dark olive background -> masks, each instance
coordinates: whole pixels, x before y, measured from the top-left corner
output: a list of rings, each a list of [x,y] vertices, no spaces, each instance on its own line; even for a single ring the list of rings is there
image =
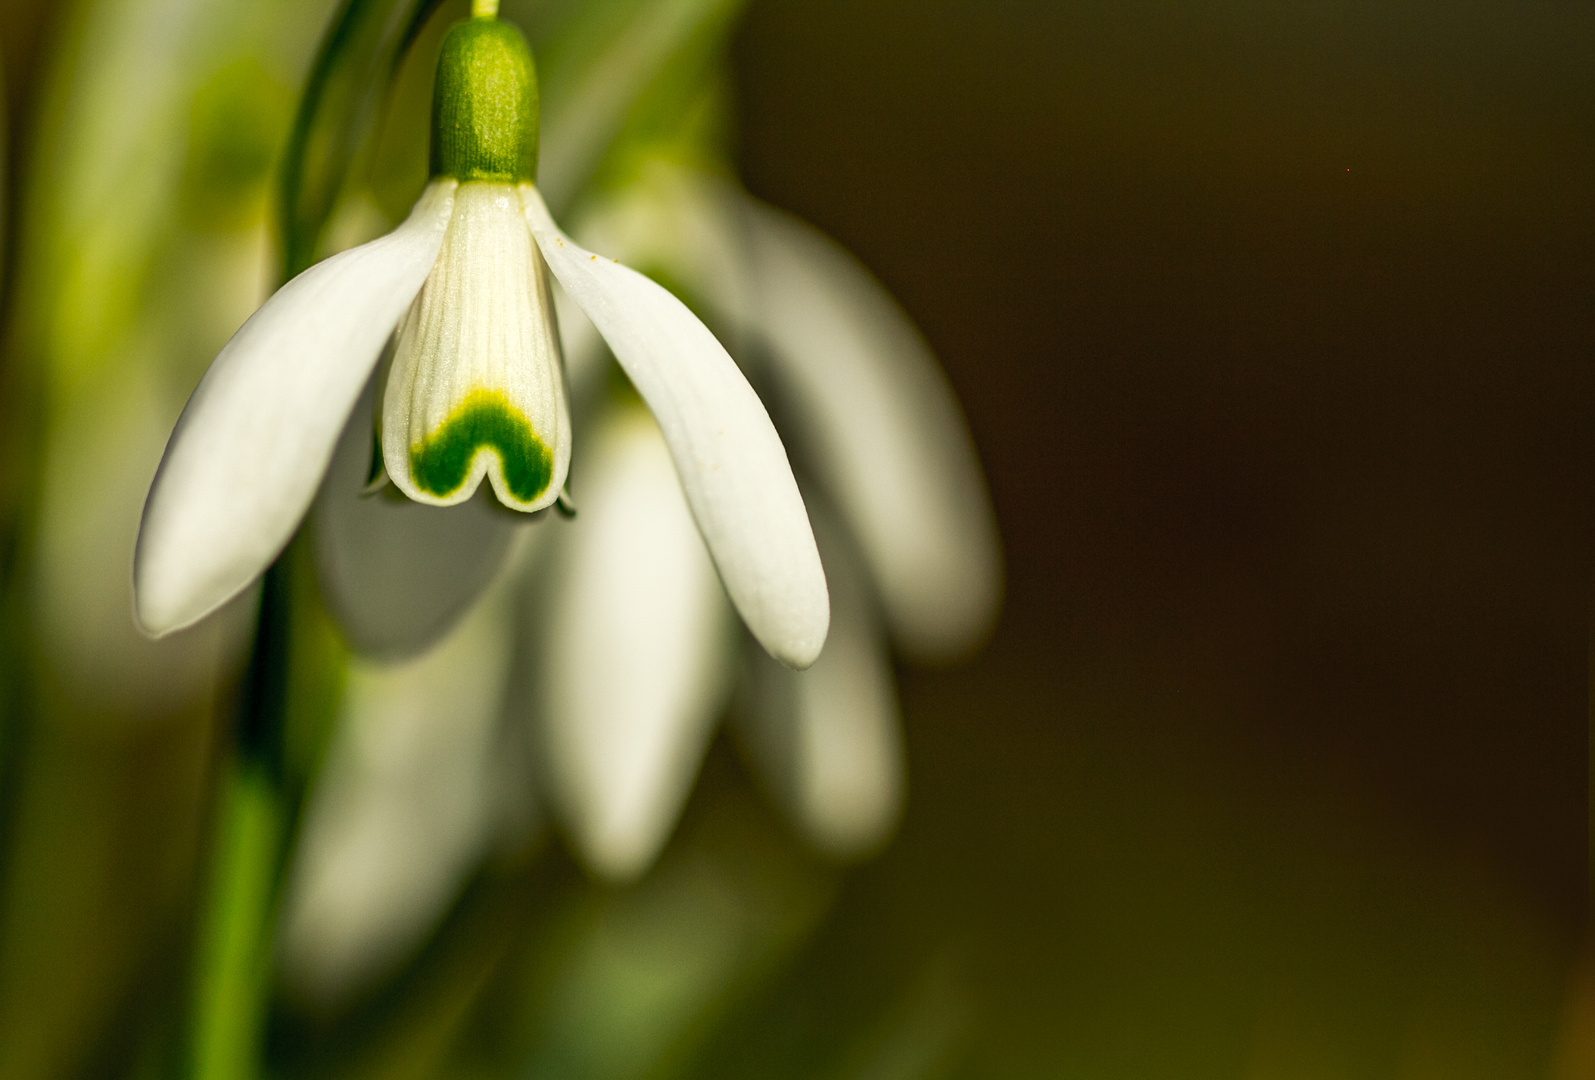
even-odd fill
[[[913,801],[900,844],[851,883],[809,967],[815,1001],[867,983],[880,955],[964,970],[985,1029],[977,1061],[1042,1064],[1061,1075],[1260,1074],[1276,1042],[1356,1075],[1543,1075],[1558,1009],[1551,990],[1571,964],[1587,916],[1587,674],[1595,214],[1595,8],[1563,3],[1028,3],[1015,0],[758,0],[738,43],[743,173],[752,190],[820,224],[875,269],[927,333],[964,404],[988,472],[1009,561],[1006,612],[989,648],[964,668],[903,674]],[[794,1047],[828,1021],[804,1020],[803,991],[791,990],[783,1029]]]

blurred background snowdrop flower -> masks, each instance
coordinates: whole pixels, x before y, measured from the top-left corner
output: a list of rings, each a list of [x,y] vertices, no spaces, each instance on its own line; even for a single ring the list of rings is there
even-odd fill
[[[601,879],[630,883],[649,871],[673,833],[719,720],[731,711],[748,759],[790,821],[815,848],[843,862],[870,855],[888,839],[902,811],[906,772],[888,631],[915,660],[946,659],[974,647],[994,618],[1001,583],[996,538],[982,478],[958,407],[918,332],[869,272],[817,231],[754,200],[725,176],[622,142],[613,154],[625,172],[577,204],[578,247],[527,199],[536,242],[563,288],[554,290],[571,408],[574,520],[518,530],[483,495],[447,509],[366,492],[374,415],[382,411],[382,372],[371,379],[343,430],[312,519],[322,593],[357,653],[333,747],[308,807],[282,920],[282,959],[294,996],[322,1012],[336,1011],[416,949],[490,847],[527,834],[525,804],[544,800],[580,860]],[[716,539],[694,469],[683,467],[682,428],[660,399],[704,394],[627,355],[689,347],[710,333],[695,318],[621,327],[581,271],[612,276],[638,309],[700,314],[767,398],[803,473],[831,595],[831,644],[808,671],[739,632],[735,610],[760,637]],[[405,731],[384,747],[374,740],[382,703],[404,698]],[[452,731],[484,732],[476,705],[504,709],[503,743]],[[459,780],[458,805],[433,806],[441,787],[415,779],[427,771]],[[515,758],[516,731],[533,739],[532,762]],[[502,814],[506,775],[523,812]],[[485,780],[483,746],[496,749],[495,780]],[[399,822],[435,818],[438,827],[404,828]],[[616,259],[646,271],[653,281],[620,269]],[[423,575],[425,589],[395,587]],[[493,644],[464,650],[462,638]]]
[[[641,405],[626,401],[607,410],[584,453],[581,515],[555,539],[549,565],[525,594],[534,629],[527,639],[525,717],[542,726],[541,748],[551,795],[577,851],[592,868],[610,879],[629,880],[647,870],[671,833],[730,687],[733,630],[728,603],[680,491],[662,435]]]
[[[338,717],[319,783],[307,804],[279,933],[279,950],[288,987],[295,997],[326,1013],[395,971],[456,898],[470,873],[494,845],[511,835],[524,845],[536,832],[521,748],[504,744],[515,735],[499,723],[512,655],[507,590],[495,590],[431,648],[416,658],[393,662],[354,657],[349,664]]]
[[[743,661],[721,614],[725,605],[665,461],[659,437],[628,393],[606,391],[601,342],[573,311],[564,318],[573,391],[601,414],[599,448],[577,487],[585,509],[550,551],[552,603],[533,593],[532,606],[545,616],[529,662],[548,777],[560,817],[585,862],[604,876],[627,881],[647,870],[669,836],[735,680],[739,732],[751,763],[790,818],[817,848],[842,859],[865,856],[886,841],[902,810],[905,767],[887,633],[915,660],[948,660],[973,647],[992,624],[1000,593],[1000,557],[984,482],[956,402],[917,331],[881,286],[849,255],[816,230],[757,201],[722,177],[656,155],[645,159],[632,181],[593,201],[577,223],[584,243],[671,283],[729,342],[770,401],[800,469],[811,477],[810,512],[833,505],[835,521],[815,516],[832,602],[831,642],[811,669],[794,673],[749,650]]]
[[[834,355],[846,359],[843,387],[775,401],[811,411],[799,418],[776,412],[800,464],[813,461],[828,425],[864,424],[870,435],[844,435],[844,453],[824,456],[806,491],[832,602],[829,644],[809,670],[793,671],[742,635],[655,418],[608,360],[602,338],[568,298],[560,322],[577,419],[576,519],[520,531],[515,555],[465,617],[434,646],[436,616],[383,618],[395,601],[373,526],[349,516],[412,515],[390,538],[395,566],[420,565],[429,547],[470,531],[477,508],[488,531],[505,517],[477,503],[447,511],[360,494],[369,447],[369,411],[352,417],[319,499],[317,536],[324,586],[352,641],[368,640],[367,654],[418,658],[356,665],[335,746],[310,805],[284,918],[283,959],[298,996],[326,1011],[347,1000],[412,951],[445,911],[485,849],[527,832],[525,802],[544,800],[582,863],[603,879],[628,883],[647,873],[672,835],[719,719],[731,711],[744,752],[775,802],[814,848],[847,862],[878,851],[901,816],[907,777],[890,642],[917,660],[948,660],[975,646],[991,624],[1000,594],[1000,562],[985,489],[958,407],[916,330],[869,273],[817,231],[755,201],[727,180],[656,158],[634,182],[592,202],[578,221],[584,243],[677,285],[767,385],[823,380]],[[379,747],[374,720],[351,732],[364,690],[376,702],[407,694],[416,734]],[[477,777],[455,817],[431,805],[426,773]],[[494,743],[453,732],[485,732],[473,717],[490,681],[509,721]],[[515,732],[531,732],[538,779],[517,764]],[[397,823],[437,814],[439,828],[407,829]],[[520,816],[501,814],[507,789],[519,799]],[[865,391],[879,414],[842,397]],[[483,746],[500,751],[489,781]],[[762,235],[747,226],[753,215],[770,230]],[[514,659],[499,666],[514,637]]]

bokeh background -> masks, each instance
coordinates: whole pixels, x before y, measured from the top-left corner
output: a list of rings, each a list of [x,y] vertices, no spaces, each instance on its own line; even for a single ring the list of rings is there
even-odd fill
[[[901,843],[853,884],[831,935],[834,964],[879,939],[910,952],[938,940],[982,973],[993,1057],[1055,1076],[1522,1076],[1544,1074],[1587,910],[1587,678],[1592,372],[1591,180],[1595,154],[1595,17],[1575,5],[1221,2],[1198,4],[772,0],[755,6],[741,43],[742,163],[752,190],[814,220],[861,255],[919,320],[957,385],[988,467],[1009,560],[1007,610],[991,647],[967,669],[906,675],[913,800]]]
[[[743,918],[781,946],[653,1076],[909,1078],[922,1076],[1548,1078],[1595,1076],[1595,993],[1588,964],[1590,493],[1595,344],[1595,8],[1568,3],[1022,2],[1018,0],[755,0],[737,41],[738,161],[751,191],[822,226],[871,266],[923,328],[959,392],[987,469],[1007,552],[1007,604],[993,640],[966,665],[901,672],[910,764],[910,806],[897,841],[877,860],[834,879],[779,851],[755,867],[735,918],[689,888],[648,894],[709,920]],[[160,796],[195,773],[193,744],[165,728],[60,749],[61,775],[121,806],[125,925],[36,938],[35,972],[74,948],[169,952],[173,834],[195,826]],[[683,851],[770,826],[747,808],[736,753],[717,744],[682,830]],[[10,115],[22,115],[52,30],[48,5],[8,4],[3,45]],[[138,1018],[137,994],[94,1007],[113,1020],[76,1075],[92,1075]],[[664,968],[705,956],[684,915],[679,954],[657,953]],[[530,1075],[561,1075],[556,1028],[549,1055]],[[132,988],[171,977],[146,959]],[[556,865],[521,890],[575,875]],[[511,889],[484,904],[535,903]],[[12,1007],[39,987],[10,985]]]

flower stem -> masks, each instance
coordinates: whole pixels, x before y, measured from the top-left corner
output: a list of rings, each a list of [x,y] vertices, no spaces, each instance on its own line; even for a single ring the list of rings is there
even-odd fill
[[[236,744],[221,777],[208,871],[201,903],[191,1002],[188,1080],[253,1080],[258,1074],[270,985],[271,941],[291,805],[285,784],[284,751],[289,658],[290,576],[291,556],[284,554],[268,571],[263,588],[254,650],[239,702]]]
[[[250,1080],[257,1075],[270,971],[270,934],[282,829],[281,794],[264,770],[240,761],[230,769],[220,793],[220,818],[199,947],[193,1018],[191,1080]]]

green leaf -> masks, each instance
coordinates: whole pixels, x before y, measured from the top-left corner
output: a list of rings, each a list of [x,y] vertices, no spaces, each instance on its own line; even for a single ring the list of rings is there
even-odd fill
[[[303,95],[284,159],[281,194],[281,211],[285,279],[309,266],[362,145],[373,134],[383,103],[403,56],[441,0],[346,0],[324,42]]]
[[[747,0],[592,0],[578,5],[552,27],[537,9],[550,6],[545,0],[505,0],[502,13],[525,26],[538,53],[543,113],[538,188],[555,214],[562,213],[597,172],[618,138],[655,104],[654,99],[678,82],[682,59],[716,52]]]

